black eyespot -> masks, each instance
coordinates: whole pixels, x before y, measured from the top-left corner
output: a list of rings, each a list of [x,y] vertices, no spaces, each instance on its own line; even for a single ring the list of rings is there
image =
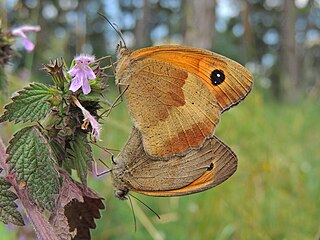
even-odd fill
[[[214,86],[216,86],[220,84],[225,80],[225,76],[223,71],[221,70],[216,69],[214,70],[213,70],[210,76],[211,81]]]
[[[214,165],[213,163],[210,163],[209,168],[208,166],[207,171],[211,171],[213,169]]]

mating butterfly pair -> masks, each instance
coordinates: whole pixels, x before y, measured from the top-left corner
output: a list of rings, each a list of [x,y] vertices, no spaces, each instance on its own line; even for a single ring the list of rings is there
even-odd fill
[[[133,52],[120,45],[118,49],[118,60],[116,68],[116,83],[127,88],[124,94],[130,115],[132,119],[134,126],[127,143],[115,160],[112,175],[117,197],[124,200],[129,190],[152,196],[170,196],[185,195],[202,191],[213,187],[223,182],[235,172],[237,167],[237,158],[233,151],[214,135],[216,127],[222,113],[245,98],[252,88],[253,78],[250,72],[239,64],[223,56],[201,49],[179,46],[160,46],[141,49]]]

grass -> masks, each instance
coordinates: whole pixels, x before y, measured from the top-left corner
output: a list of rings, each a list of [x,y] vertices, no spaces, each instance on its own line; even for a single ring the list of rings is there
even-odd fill
[[[113,188],[109,174],[97,179],[90,178],[89,185],[105,198],[106,209],[103,213],[102,219],[98,220],[96,230],[92,231],[93,239],[222,239],[319,239],[320,235],[320,157],[320,123],[320,103],[306,101],[293,105],[287,105],[265,100],[262,94],[254,90],[243,103],[223,114],[222,118],[217,130],[217,136],[233,149],[238,156],[239,164],[238,169],[234,176],[218,187],[201,193],[182,197],[168,198],[147,197],[133,193],[162,216],[160,221],[149,211],[133,199],[137,221],[137,232],[134,232],[134,226],[131,209],[126,201],[120,201],[113,196]],[[102,146],[121,149],[129,133],[131,126],[125,105],[121,104],[112,113],[109,118],[105,120]],[[96,157],[103,159],[111,159],[106,153],[96,150]],[[1,227],[0,232],[1,236],[6,236],[6,228]]]
[[[217,130],[217,135],[236,152],[239,160],[239,166],[235,175],[227,181],[214,189],[198,194],[177,198],[157,198],[138,196],[164,217],[159,222],[152,213],[140,206],[164,239],[314,239],[318,239],[320,235],[319,205],[320,201],[320,148],[319,103],[305,101],[295,105],[282,105],[275,102],[266,102],[260,92],[253,92],[243,103],[224,114]],[[97,231],[93,233],[96,239],[151,239],[157,239],[155,234],[151,235],[138,218],[138,229],[135,234],[131,210],[125,203],[116,199],[112,196],[113,188],[107,176],[103,181],[107,209],[102,220],[98,221]]]

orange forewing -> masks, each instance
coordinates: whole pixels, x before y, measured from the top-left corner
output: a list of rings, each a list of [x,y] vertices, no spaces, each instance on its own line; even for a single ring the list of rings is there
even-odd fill
[[[218,54],[202,49],[194,48],[183,46],[154,46],[156,47],[145,48],[134,51],[131,55],[132,59],[139,61],[143,59],[150,58],[169,63],[182,68],[198,76],[206,85],[214,95],[217,101],[223,112],[240,101],[245,98],[252,88],[253,80],[252,74],[248,70],[238,63],[230,59]],[[216,69],[219,69],[223,71],[225,78],[224,82],[217,86],[213,86],[210,78],[211,72]]]

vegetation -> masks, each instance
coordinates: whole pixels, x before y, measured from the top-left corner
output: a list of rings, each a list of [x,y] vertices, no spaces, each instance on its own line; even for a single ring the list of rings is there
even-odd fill
[[[31,53],[21,52],[14,57],[8,68],[0,70],[0,115],[4,112],[3,106],[8,103],[8,96],[33,82],[53,82],[38,69],[50,60],[62,56],[70,63],[75,54],[90,51],[98,56],[113,53],[119,39],[110,27],[95,13],[100,9],[106,9],[106,14],[123,29],[124,37],[131,49],[163,43],[185,43],[214,50],[243,63],[255,74],[254,88],[244,102],[223,114],[216,133],[238,156],[238,170],[229,180],[215,188],[201,193],[182,197],[164,198],[149,197],[132,193],[153,209],[161,216],[161,220],[132,197],[137,227],[136,233],[132,210],[129,201],[120,201],[113,196],[113,188],[110,173],[98,177],[89,174],[88,185],[103,197],[106,209],[102,211],[102,218],[95,221],[96,229],[91,231],[92,239],[300,239],[320,239],[320,233],[320,160],[320,124],[319,46],[320,27],[317,21],[320,10],[319,1],[280,1],[246,0],[212,1],[210,7],[216,14],[213,18],[215,28],[196,29],[196,37],[191,30],[198,27],[192,25],[199,17],[205,18],[204,9],[199,14],[190,14],[197,6],[190,1],[110,1],[109,6],[98,0],[93,0],[86,4],[74,1],[74,7],[46,1],[34,5],[31,1],[23,1],[19,4],[12,4],[8,1],[0,2],[1,10],[2,29],[27,22],[45,26],[37,35],[36,49]],[[100,145],[112,149],[121,149],[127,138],[131,128],[131,122],[124,101],[113,109],[109,117],[102,120],[103,128]],[[1,239],[36,238],[31,227],[16,227],[0,224]],[[7,144],[16,131],[29,124],[22,123],[18,126],[8,122],[0,124],[0,136]],[[111,165],[110,155],[97,147],[93,147],[94,159],[100,159]],[[107,98],[111,103],[118,95],[118,90],[111,79]],[[3,50],[12,57],[13,51],[7,47],[1,46],[0,57],[1,63]],[[224,15],[223,2],[227,2],[229,14]],[[104,171],[105,167],[99,164],[98,171]],[[199,36],[210,40],[200,41]],[[6,45],[13,44],[6,38]],[[78,178],[74,170],[73,177]]]

